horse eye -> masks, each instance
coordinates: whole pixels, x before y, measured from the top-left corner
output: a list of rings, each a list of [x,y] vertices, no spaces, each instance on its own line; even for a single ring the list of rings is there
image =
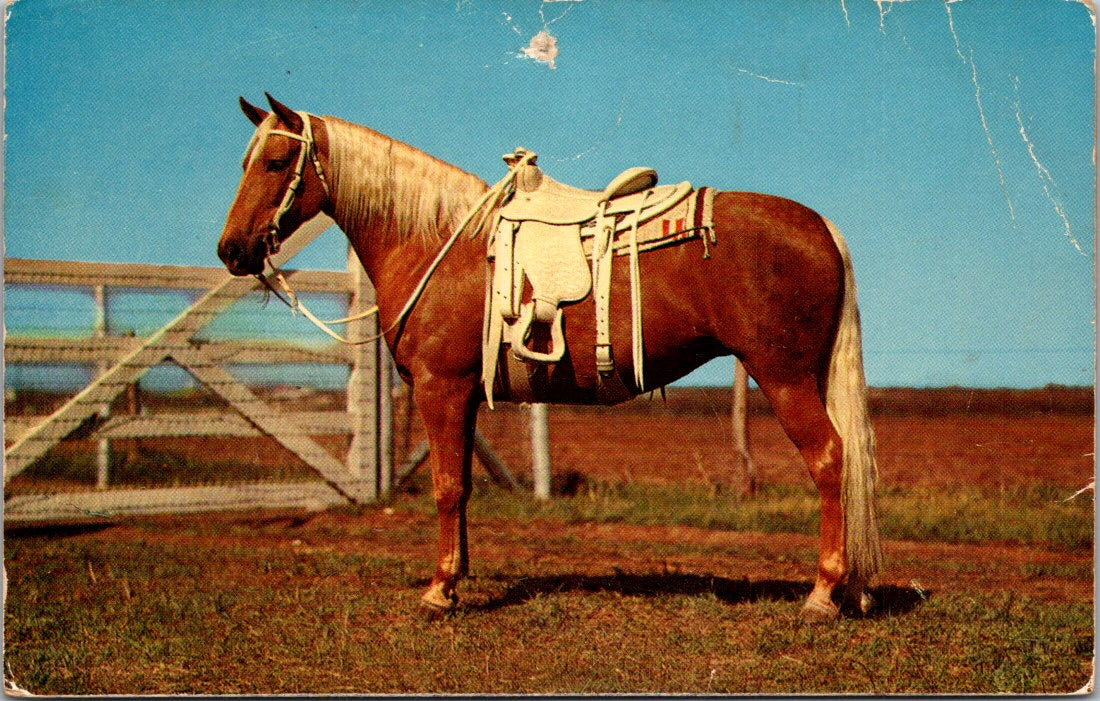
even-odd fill
[[[269,172],[276,172],[285,169],[289,164],[289,160],[285,159],[272,159],[267,162],[266,169]]]

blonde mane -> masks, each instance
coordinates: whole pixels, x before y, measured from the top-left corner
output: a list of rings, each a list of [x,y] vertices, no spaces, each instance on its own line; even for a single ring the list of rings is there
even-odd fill
[[[329,116],[324,116],[327,132],[335,219],[346,232],[370,231],[373,236],[394,236],[404,240],[414,235],[431,240],[450,234],[489,186],[476,176],[371,129]]]

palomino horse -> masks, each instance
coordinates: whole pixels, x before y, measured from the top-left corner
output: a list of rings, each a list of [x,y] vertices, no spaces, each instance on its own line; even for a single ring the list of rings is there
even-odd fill
[[[431,470],[440,528],[437,569],[422,600],[430,611],[445,612],[457,605],[456,584],[468,571],[466,508],[471,489],[471,462],[477,408],[486,398],[481,379],[483,308],[486,296],[486,215],[472,234],[452,236],[484,204],[489,186],[477,177],[368,128],[337,119],[293,111],[268,96],[271,113],[240,100],[243,112],[257,127],[243,164],[243,176],[218,246],[218,254],[232,274],[263,276],[268,258],[304,222],[322,212],[333,218],[348,238],[375,287],[379,322],[400,374],[412,387],[429,441]],[[715,243],[707,259],[687,244],[657,249],[642,256],[646,387],[664,386],[719,355],[737,355],[767,397],[788,436],[800,452],[820,493],[820,551],[816,582],[801,612],[806,619],[834,619],[842,593],[865,609],[871,603],[864,590],[881,561],[873,503],[875,477],[874,436],[868,416],[860,328],[851,263],[845,241],[831,223],[801,204],[774,196],[741,192],[718,192],[713,200]],[[598,380],[593,345],[576,341],[570,348],[572,366],[563,397],[591,396]],[[571,338],[590,339],[596,334],[591,294],[569,319]],[[627,271],[620,265],[612,276],[612,298],[629,298]],[[616,318],[610,332],[620,347],[630,347],[631,322]],[[633,377],[631,354],[621,352],[615,361],[621,377]]]

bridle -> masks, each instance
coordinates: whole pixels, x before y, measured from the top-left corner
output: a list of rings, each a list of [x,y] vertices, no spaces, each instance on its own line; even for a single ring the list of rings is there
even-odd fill
[[[281,219],[291,208],[298,194],[302,184],[306,158],[310,158],[327,197],[331,195],[326,177],[316,151],[316,144],[312,129],[311,115],[305,112],[297,112],[303,123],[302,133],[298,134],[289,131],[272,129],[264,136],[278,135],[302,142],[294,172],[283,198],[266,231],[264,237],[267,258],[277,254],[284,239],[281,235]],[[250,157],[258,142],[260,135],[258,130],[250,142],[246,153],[244,165],[247,167]]]
[[[311,161],[327,197],[331,197],[330,189],[316,150],[316,142],[313,135],[311,114],[305,112],[297,111],[303,125],[301,134],[285,130],[273,129],[263,134],[263,140],[272,135],[279,135],[302,142],[292,178],[278,208],[264,233],[265,258],[265,270],[255,275],[268,291],[285,304],[292,309],[298,309],[299,303],[282,274],[270,259],[279,252],[281,244],[286,237],[281,236],[281,224],[283,216],[290,210],[301,188],[307,156]],[[254,157],[261,140],[261,130],[257,129],[249,143],[241,166],[246,169]],[[265,272],[267,266],[271,266],[276,278],[287,295],[287,299],[274,287]]]

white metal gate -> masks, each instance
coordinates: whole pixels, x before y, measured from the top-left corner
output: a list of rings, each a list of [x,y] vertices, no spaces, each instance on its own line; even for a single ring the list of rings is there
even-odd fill
[[[203,341],[194,337],[208,322],[258,285],[254,278],[236,278],[221,269],[11,260],[5,264],[5,282],[90,286],[101,303],[106,287],[210,288],[178,317],[144,339],[106,336],[104,319],[97,319],[97,335],[79,342],[68,339],[5,338],[6,362],[95,362],[101,372],[95,380],[49,416],[30,425],[6,418],[5,433],[11,444],[5,449],[4,484],[72,433],[86,430],[104,446],[112,439],[154,436],[269,436],[311,468],[321,481],[149,489],[99,489],[93,492],[5,496],[4,517],[7,521],[256,507],[322,506],[343,502],[366,503],[389,491],[392,481],[390,356],[380,341],[336,350],[326,355],[264,349],[258,344]],[[258,362],[331,361],[350,364],[346,412],[287,412],[265,402],[222,367],[227,360],[250,355]],[[110,403],[154,366],[166,360],[176,363],[234,411],[181,416],[108,416]],[[349,273],[287,271],[299,291],[347,293],[351,313],[373,304],[374,291],[355,256],[349,254]],[[323,215],[304,225],[272,261],[280,267],[333,224]],[[328,432],[351,434],[351,444],[345,461],[339,461],[309,436]],[[377,323],[356,324],[350,334],[374,334]]]

